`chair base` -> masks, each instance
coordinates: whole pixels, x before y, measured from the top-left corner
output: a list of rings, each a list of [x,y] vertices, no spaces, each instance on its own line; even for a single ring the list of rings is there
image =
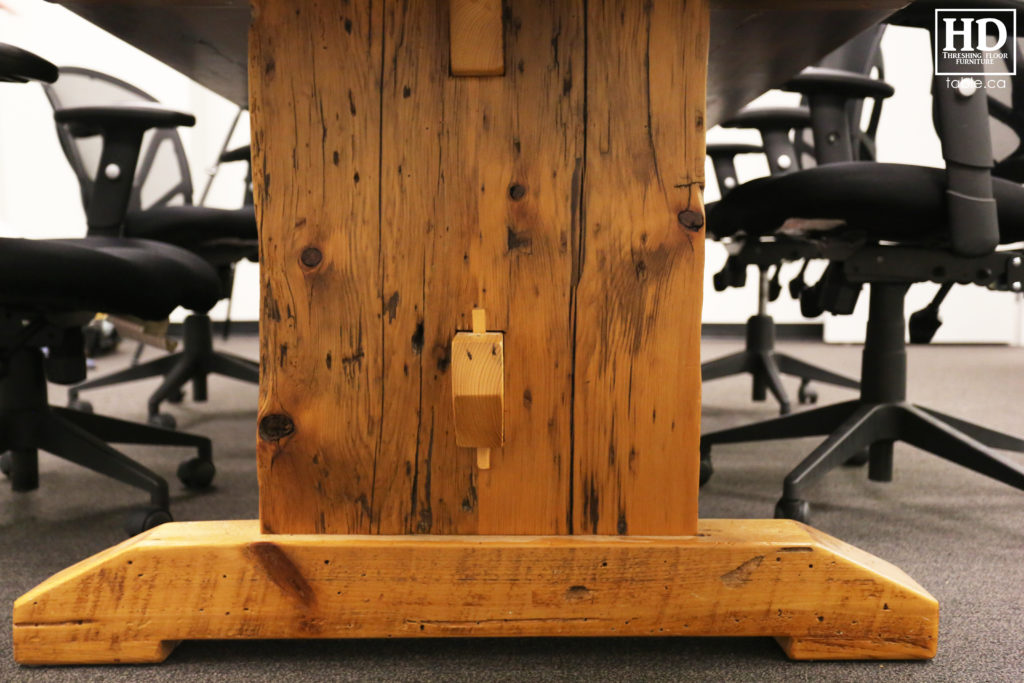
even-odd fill
[[[620,636],[770,636],[776,638],[793,659],[926,659],[935,656],[938,632],[938,602],[918,584],[893,565],[816,530],[788,520],[700,520],[698,535],[685,537],[560,536],[370,536],[263,534],[257,520],[168,523],[66,569],[16,600],[13,613],[14,658],[29,665],[160,662],[183,640],[226,639]]]
[[[757,423],[701,435],[702,482],[712,471],[710,452],[714,444],[759,441],[828,435],[826,439],[786,477],[782,496],[775,509],[776,516],[808,522],[810,507],[805,498],[806,491],[829,471],[868,451],[868,477],[876,481],[891,481],[893,472],[893,443],[903,441],[942,458],[1020,489],[1024,490],[1024,463],[1019,464],[998,454],[994,449],[1024,452],[1024,440],[906,402],[906,361],[903,308],[906,285],[872,284],[867,341],[864,348],[861,398]]]
[[[783,374],[800,377],[802,381],[799,390],[798,399],[801,404],[817,402],[817,394],[807,387],[812,380],[859,390],[861,384],[855,380],[813,365],[783,353],[775,352],[775,328],[773,318],[769,315],[759,314],[749,318],[746,325],[746,346],[743,351],[702,364],[702,382],[745,373],[751,374],[753,379],[752,401],[764,401],[769,390],[779,403],[781,415],[789,414],[792,405],[781,378]]]
[[[209,485],[214,473],[211,441],[207,438],[113,418],[48,405],[42,353],[39,349],[22,349],[13,355],[7,373],[0,381],[0,451],[4,451],[2,467],[15,491],[29,491],[39,487],[38,451],[42,450],[147,492],[150,497],[149,506],[133,517],[139,522],[132,531],[136,533],[158,521],[169,521],[169,496],[167,482],[154,472],[112,447],[109,443],[197,447],[199,456],[180,465],[179,475],[187,485],[201,488]]]
[[[810,518],[810,507],[805,498],[807,490],[829,472],[867,449],[869,453],[868,477],[876,481],[891,481],[893,468],[893,442],[903,441],[967,468],[1024,490],[1024,466],[1002,456],[992,449],[1001,449],[1024,452],[1024,440],[909,403],[871,403],[855,400],[799,413],[768,421],[706,434],[701,441],[701,458],[710,462],[710,451],[713,444],[756,441],[828,435],[827,439],[806,457],[785,479],[783,495],[776,507],[776,517],[793,519],[807,523]]]
[[[218,374],[252,383],[258,383],[259,371],[257,363],[232,354],[215,351],[212,344],[212,327],[209,317],[204,314],[191,314],[184,322],[184,350],[101,377],[90,380],[69,389],[69,406],[80,405],[79,396],[82,391],[151,377],[164,376],[164,382],[148,399],[148,413],[150,422],[163,427],[174,428],[174,421],[171,415],[160,415],[160,404],[165,401],[176,402],[182,398],[184,385],[191,382],[193,399],[198,402],[207,401],[207,378],[209,374]]]

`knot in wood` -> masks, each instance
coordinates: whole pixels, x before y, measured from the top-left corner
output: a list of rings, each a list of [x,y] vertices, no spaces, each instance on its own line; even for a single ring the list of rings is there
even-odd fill
[[[523,185],[517,184],[512,184],[509,189],[509,195],[512,200],[518,201],[524,197],[526,193],[526,189]]]
[[[265,416],[260,420],[258,430],[260,438],[266,441],[277,441],[295,432],[295,424],[289,416],[282,414],[270,414]]]
[[[701,213],[690,210],[685,210],[678,213],[677,218],[680,224],[689,230],[698,231],[704,226],[704,219]]]
[[[320,264],[322,260],[322,253],[317,247],[307,247],[302,252],[300,258],[301,262],[307,267],[312,268]]]

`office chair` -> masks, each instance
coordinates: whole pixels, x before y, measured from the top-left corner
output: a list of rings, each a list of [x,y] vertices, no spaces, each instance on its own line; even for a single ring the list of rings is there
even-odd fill
[[[995,154],[995,164],[992,170],[993,176],[1024,184],[1024,107],[1015,106],[1015,100],[1024,97],[1024,87],[1014,78],[1010,88],[997,88],[986,91],[990,116],[999,123],[993,130],[993,150]],[[925,344],[930,342],[943,323],[938,312],[954,283],[947,283],[942,285],[927,305],[910,315],[908,323],[910,343]],[[1018,65],[1024,64],[1024,54],[1019,41],[1013,44]]]
[[[817,242],[831,262],[821,281],[801,294],[804,312],[850,313],[864,284],[870,284],[869,318],[863,355],[860,398],[759,423],[701,435],[701,458],[709,462],[713,444],[828,435],[785,479],[783,495],[776,506],[775,515],[807,522],[811,513],[805,492],[828,472],[867,448],[869,453],[868,477],[876,482],[893,479],[893,443],[899,440],[1023,490],[1024,466],[1000,454],[995,449],[1024,452],[1024,440],[907,402],[904,296],[914,282],[975,284],[999,290],[1020,291],[1024,280],[1024,253],[997,248],[1024,240],[1024,186],[992,175],[993,162],[989,109],[984,92],[946,88],[941,76],[934,79],[935,121],[942,145],[945,169],[847,160],[854,157],[846,104],[854,91],[869,92],[883,85],[853,74],[810,70],[793,79],[786,87],[806,94],[810,103],[816,153],[824,165],[790,174],[756,180],[734,189],[708,216],[718,234],[770,235],[780,232]],[[931,29],[937,2],[917,3],[895,15],[889,22]],[[1024,4],[999,0],[989,6],[1021,9]]]
[[[47,380],[64,385],[79,381],[86,375],[82,326],[100,311],[154,320],[164,318],[179,304],[204,312],[217,302],[221,286],[214,268],[196,255],[174,246],[145,240],[97,236],[77,239],[0,239],[0,450],[4,451],[0,465],[15,491],[31,491],[39,486],[38,450],[43,450],[150,493],[150,504],[133,513],[126,528],[133,534],[170,520],[168,484],[162,477],[111,447],[109,443],[187,446],[198,449],[198,456],[181,464],[177,474],[187,488],[208,487],[215,473],[209,438],[48,405]],[[58,76],[55,66],[18,48],[0,43],[0,82],[53,81]],[[176,124],[181,114],[140,111],[124,114],[118,129],[122,138],[139,137],[149,128]],[[89,110],[68,110],[67,117],[91,123]],[[124,168],[129,175],[134,168],[134,160],[126,160]],[[103,157],[109,161],[112,151],[104,148]],[[113,180],[97,183],[126,184]]]
[[[815,380],[855,389],[860,388],[857,381],[805,362],[790,355],[775,350],[775,319],[767,312],[767,304],[777,299],[781,291],[780,275],[782,263],[803,259],[805,264],[819,255],[814,245],[782,238],[755,238],[726,242],[727,249],[732,249],[722,270],[713,276],[713,286],[718,291],[745,285],[747,268],[752,265],[758,268],[758,311],[745,324],[745,345],[744,350],[701,364],[702,382],[745,373],[752,375],[752,400],[764,401],[769,390],[779,403],[781,415],[791,411],[790,399],[782,380],[782,374],[795,375],[801,379],[797,397],[801,404],[817,402],[817,394],[809,388],[810,381]],[[723,198],[736,186],[735,158],[745,154],[765,154],[771,172],[777,175],[790,172],[800,156],[791,135],[810,125],[810,114],[806,108],[746,109],[723,125],[734,128],[754,128],[760,132],[763,146],[726,143],[710,143],[707,148]],[[706,466],[700,473],[703,481],[711,475]],[[715,236],[709,225],[709,237]]]
[[[224,210],[192,205],[192,178],[177,129],[165,128],[151,131],[134,145],[123,144],[114,125],[121,113],[134,107],[156,107],[156,100],[145,92],[119,79],[87,69],[62,67],[57,83],[44,88],[57,116],[68,108],[90,107],[93,124],[89,125],[77,118],[65,116],[58,121],[57,130],[61,146],[78,179],[91,235],[116,235],[149,239],[180,246],[204,258],[216,268],[222,283],[222,298],[230,295],[236,262],[243,258],[257,260],[258,244],[254,211],[251,203],[238,210]],[[176,426],[172,415],[159,412],[162,401],[182,401],[184,384],[191,382],[194,401],[206,401],[208,374],[218,374],[253,383],[258,382],[258,363],[213,348],[211,323],[207,313],[194,311],[185,319],[182,351],[79,384],[69,390],[69,407],[89,412],[91,405],[78,397],[82,391],[162,375],[165,381],[148,399],[149,423],[169,428]],[[126,184],[128,212],[116,218],[107,206],[121,202],[95,191],[104,175],[124,167],[129,157],[140,159],[131,185]],[[100,157],[100,151],[118,145],[118,160],[112,167]],[[249,154],[234,150],[221,155],[228,159],[247,159]]]
[[[782,289],[779,279],[783,262],[803,260],[803,265],[796,279],[789,283],[789,291],[796,299],[805,286],[803,279],[809,261],[820,256],[813,244],[778,236],[748,238],[726,246],[733,249],[723,269],[713,276],[715,291],[745,286],[747,266],[756,266],[759,274],[757,313],[749,318],[745,327],[746,337],[744,350],[702,364],[702,382],[745,373],[752,375],[752,400],[764,401],[769,390],[778,401],[781,415],[791,411],[790,399],[781,378],[785,374],[799,377],[798,401],[802,404],[816,403],[818,396],[809,386],[812,380],[858,390],[860,382],[775,350],[775,322],[767,310],[768,303],[777,299]],[[762,146],[727,143],[708,143],[707,148],[723,198],[737,186],[736,157],[749,154],[762,154],[766,157],[771,175],[782,175],[796,171],[813,161],[813,145],[807,144],[804,132],[811,128],[810,111],[804,106],[792,108],[748,108],[722,124],[725,128],[758,130]],[[823,67],[864,74],[877,70],[879,80],[885,76],[880,47],[884,27],[878,26],[868,30],[826,56],[819,64]],[[882,98],[873,99],[868,125],[861,130],[862,98],[851,98],[847,105],[851,133],[858,141],[858,151],[863,158],[874,158],[874,141],[882,109]],[[706,461],[700,477],[705,482],[711,475],[710,467]],[[709,226],[708,236],[714,237],[713,226]]]

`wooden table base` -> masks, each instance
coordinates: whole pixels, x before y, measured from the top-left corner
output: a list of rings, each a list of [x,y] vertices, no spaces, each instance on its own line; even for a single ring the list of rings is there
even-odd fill
[[[13,630],[15,658],[24,665],[162,662],[181,639],[439,637],[490,636],[774,636],[793,659],[923,659],[936,654],[938,602],[898,568],[809,527],[786,520],[702,520],[697,537],[546,536],[538,537],[263,535],[255,521],[173,523],[160,526],[60,572],[15,601]]]

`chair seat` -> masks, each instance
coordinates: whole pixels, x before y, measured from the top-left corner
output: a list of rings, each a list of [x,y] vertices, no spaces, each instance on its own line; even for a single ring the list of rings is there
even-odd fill
[[[176,245],[202,254],[204,245],[211,243],[225,244],[228,240],[234,242],[239,249],[233,260],[244,257],[255,257],[258,241],[257,227],[254,210],[251,206],[238,209],[220,209],[188,205],[159,207],[130,213],[125,218],[124,234],[128,237],[154,240]]]
[[[852,232],[861,233],[870,238],[904,243],[941,244],[948,240],[944,169],[908,165],[868,162],[851,162],[822,166],[785,175],[759,179],[740,185],[708,211],[708,228],[719,238],[741,233],[748,235],[774,234],[789,219],[819,220],[842,224],[827,228],[818,226],[817,230],[837,235]],[[1024,240],[1024,187],[1006,180],[995,178],[992,184],[997,205],[1001,242],[1005,244]]]
[[[182,249],[169,245],[145,240],[99,237],[77,239],[34,240],[15,238],[0,238],[0,306],[20,308],[49,312],[99,311],[154,320],[163,320],[179,305],[194,311],[207,312],[219,300],[221,288],[215,270],[204,260]]]

